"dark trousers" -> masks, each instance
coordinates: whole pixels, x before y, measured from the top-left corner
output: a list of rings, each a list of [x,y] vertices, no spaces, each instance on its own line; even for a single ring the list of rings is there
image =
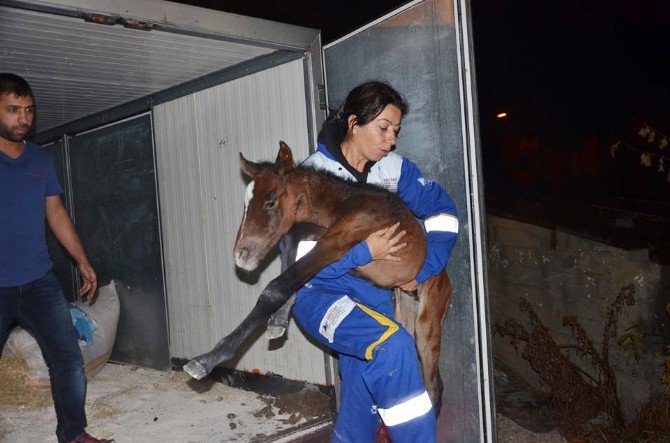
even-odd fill
[[[85,409],[86,381],[82,356],[64,295],[56,278],[51,271],[44,276],[27,284],[9,287],[0,287],[0,347],[4,343],[10,327],[16,322],[31,333],[37,341],[49,370],[52,394],[58,422],[56,432],[60,442],[72,439],[84,431],[86,424]]]

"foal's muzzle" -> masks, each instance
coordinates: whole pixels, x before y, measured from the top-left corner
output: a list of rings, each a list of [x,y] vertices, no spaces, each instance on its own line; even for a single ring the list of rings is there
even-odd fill
[[[235,251],[234,256],[236,265],[240,268],[246,271],[252,271],[257,268],[259,261],[256,255],[252,255],[251,250],[247,247],[242,247]]]

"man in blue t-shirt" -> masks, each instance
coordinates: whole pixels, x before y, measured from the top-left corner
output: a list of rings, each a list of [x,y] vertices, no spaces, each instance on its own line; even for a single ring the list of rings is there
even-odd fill
[[[85,432],[86,423],[85,408],[86,381],[83,360],[64,295],[51,269],[53,265],[48,254],[45,235],[45,218],[56,237],[76,262],[83,281],[79,294],[92,300],[97,287],[97,277],[89,262],[78,234],[60,198],[61,191],[50,156],[43,148],[24,140],[33,123],[35,108],[32,90],[24,79],[14,74],[0,73],[0,349],[11,326],[17,323],[32,333],[39,345],[49,369],[52,394],[58,422],[56,432],[59,442],[89,443],[111,441],[96,439]]]

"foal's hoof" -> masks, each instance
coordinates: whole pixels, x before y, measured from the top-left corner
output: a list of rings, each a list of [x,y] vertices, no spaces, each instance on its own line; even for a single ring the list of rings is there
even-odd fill
[[[285,333],[286,329],[286,327],[280,326],[268,325],[265,334],[268,339],[274,339],[282,337]]]
[[[192,378],[199,380],[203,378],[207,375],[207,372],[203,366],[199,362],[195,360],[190,360],[187,364],[183,366],[183,370],[187,372]]]

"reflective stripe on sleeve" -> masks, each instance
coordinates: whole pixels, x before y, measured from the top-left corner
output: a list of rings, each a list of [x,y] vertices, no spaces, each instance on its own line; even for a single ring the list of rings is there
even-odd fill
[[[432,405],[428,394],[425,390],[423,393],[390,408],[386,409],[377,408],[377,410],[385,425],[389,427],[405,423],[415,418],[420,417],[431,411]]]
[[[424,220],[424,225],[426,232],[436,231],[440,231],[453,232],[457,234],[459,227],[458,219],[452,215],[443,213],[438,215],[432,216]]]
[[[310,240],[303,240],[298,243],[298,245],[296,253],[296,261],[300,259],[314,248],[317,242],[318,241]]]

